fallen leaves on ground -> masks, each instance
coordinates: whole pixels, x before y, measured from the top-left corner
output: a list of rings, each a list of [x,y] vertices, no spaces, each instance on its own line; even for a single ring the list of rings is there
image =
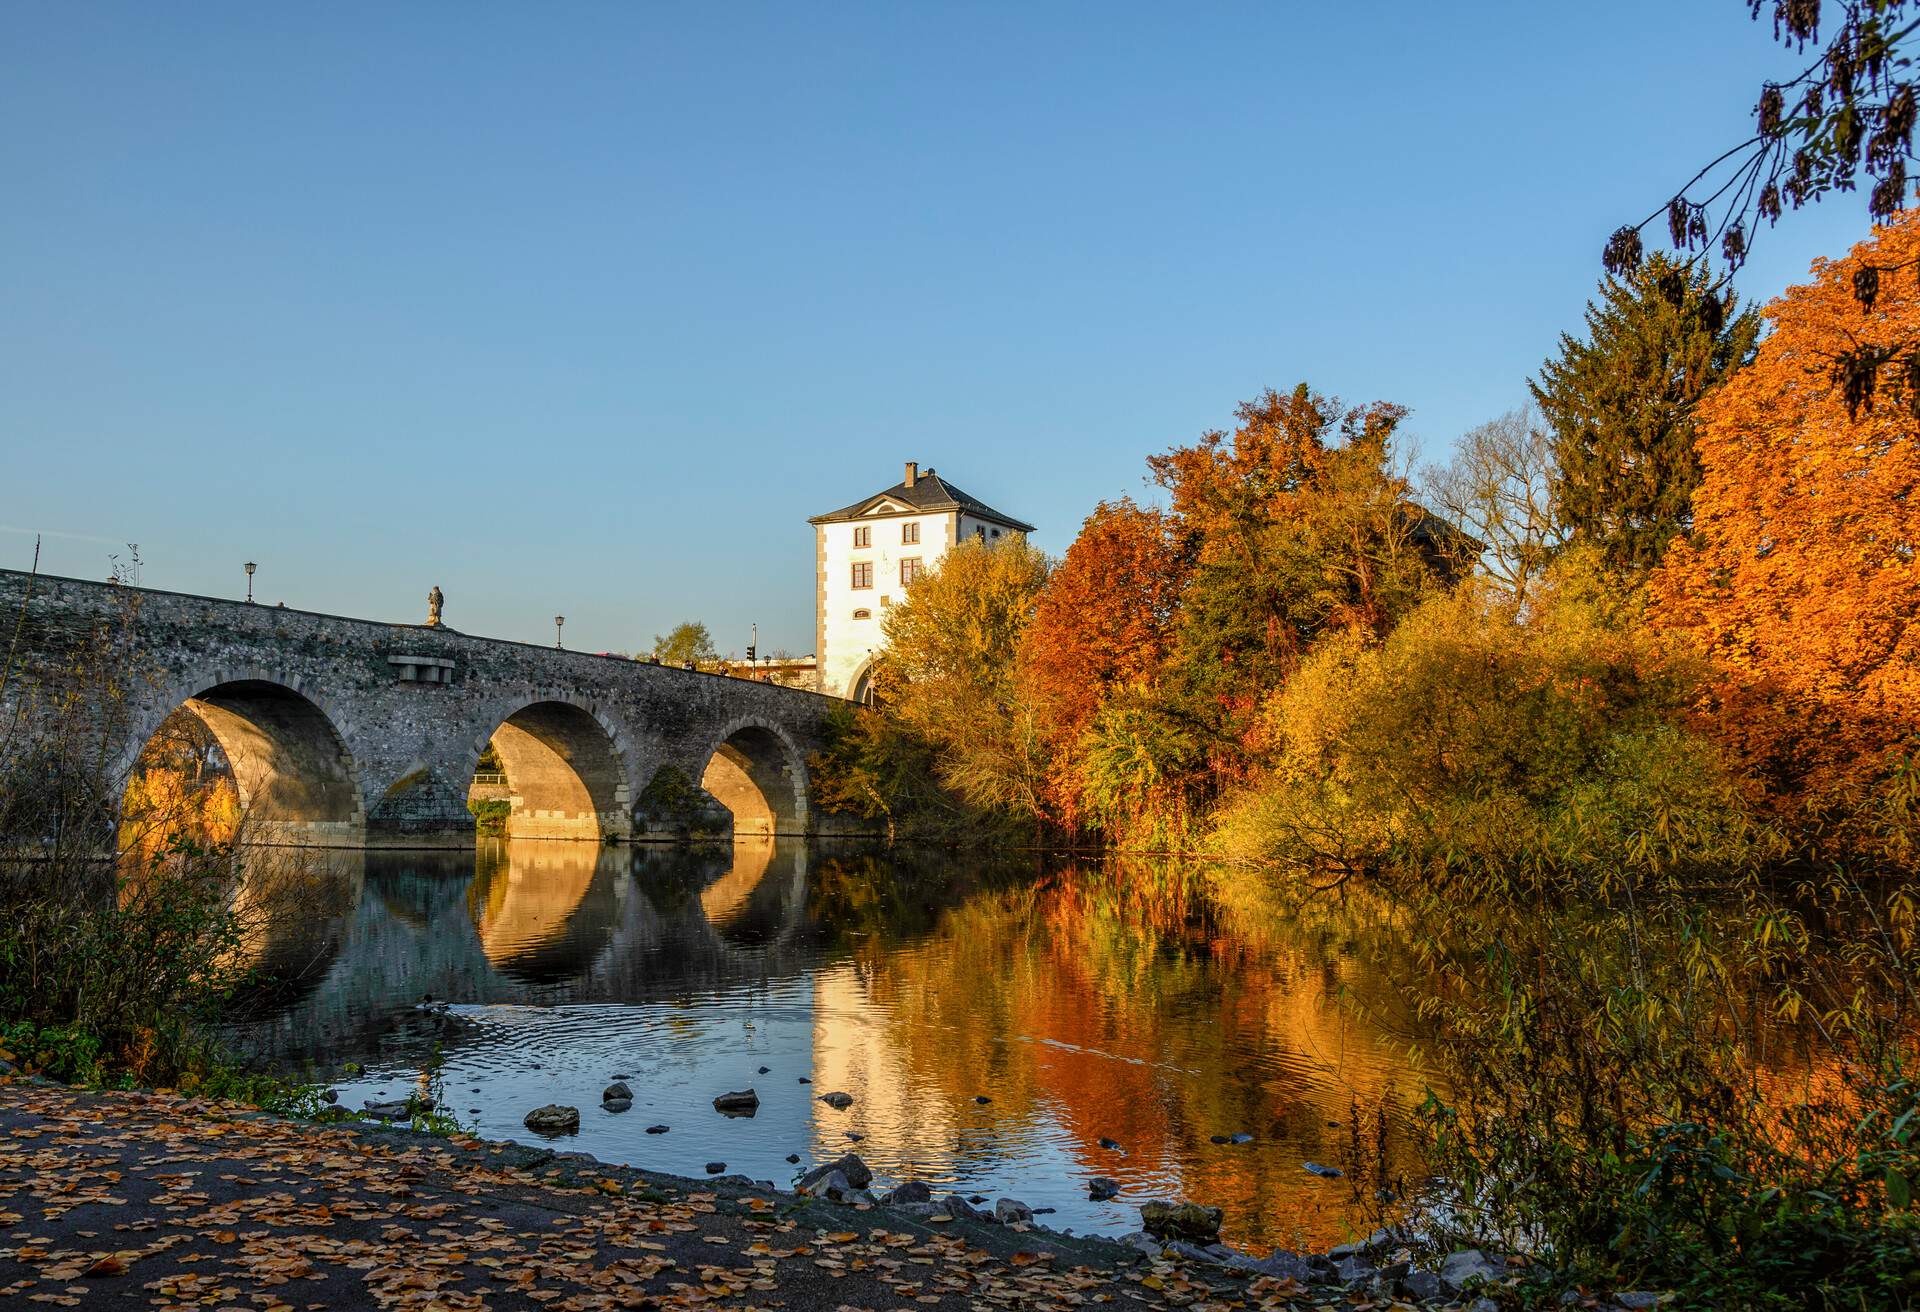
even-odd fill
[[[350,1306],[449,1312],[514,1308],[574,1312],[622,1308],[1078,1309],[1092,1307],[1271,1309],[1312,1306],[1306,1290],[1287,1282],[1214,1280],[1159,1262],[1131,1270],[1088,1267],[1034,1244],[1000,1256],[959,1233],[890,1217],[890,1227],[821,1228],[819,1207],[783,1196],[649,1181],[645,1190],[631,1189],[598,1165],[555,1159],[517,1167],[475,1141],[384,1136],[285,1122],[234,1107],[165,1094],[85,1092],[39,1085],[0,1082],[0,1225],[0,1297],[59,1306],[89,1306],[110,1293],[116,1305],[243,1312],[296,1312]]]

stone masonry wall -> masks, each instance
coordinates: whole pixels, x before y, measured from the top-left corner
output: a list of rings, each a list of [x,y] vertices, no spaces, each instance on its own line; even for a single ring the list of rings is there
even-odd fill
[[[358,816],[343,812],[339,788],[282,789],[288,797],[333,797],[327,815],[292,804],[280,821],[309,824],[318,839],[352,845],[358,825],[368,846],[459,846],[474,839],[466,798],[476,763],[496,730],[511,719],[534,750],[571,762],[567,797],[525,797],[528,823],[560,827],[581,814],[610,838],[646,832],[631,808],[657,770],[670,764],[697,781],[724,744],[733,763],[774,793],[767,810],[782,833],[811,833],[822,825],[809,804],[805,761],[817,747],[834,698],[771,684],[469,635],[444,627],[386,623],[203,597],[0,570],[0,644],[21,620],[10,703],[29,697],[36,682],[61,678],[74,653],[131,613],[129,696],[113,717],[115,767],[124,772],[165,717],[188,700],[219,689],[212,701],[233,717],[255,779],[242,779],[242,792],[266,796],[273,771],[306,769],[312,760],[336,761],[357,787]],[[320,717],[285,714],[288,690],[314,704]]]

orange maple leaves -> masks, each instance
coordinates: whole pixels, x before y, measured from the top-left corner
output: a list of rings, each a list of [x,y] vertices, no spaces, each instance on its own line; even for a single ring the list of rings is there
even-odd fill
[[[1886,405],[1852,419],[1829,376],[1831,357],[1860,345],[1913,339],[1920,331],[1920,292],[1907,272],[1864,315],[1854,297],[1853,275],[1865,266],[1901,264],[1920,257],[1920,213],[1910,211],[1839,260],[1815,262],[1812,282],[1791,288],[1765,310],[1772,327],[1754,362],[1702,403],[1698,447],[1705,475],[1694,497],[1691,539],[1676,541],[1651,583],[1657,616],[1693,635],[1719,672],[1708,723],[1775,794],[1808,801],[1880,770],[1888,754],[1920,735],[1920,427],[1911,415]]]

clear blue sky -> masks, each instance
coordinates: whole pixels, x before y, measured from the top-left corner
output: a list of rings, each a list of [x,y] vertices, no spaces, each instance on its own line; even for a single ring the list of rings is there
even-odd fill
[[[891,484],[911,457],[1039,530],[1057,554],[1097,500],[1140,490],[1144,455],[1226,423],[1237,400],[1301,380],[1349,399],[1405,403],[1424,456],[1508,407],[1592,290],[1603,238],[1747,131],[1759,79],[1789,63],[1741,0],[1462,5],[870,4],[38,4],[12,0],[0,16],[0,565],[24,566],[37,528],[50,571],[97,578],[120,543],[139,542],[149,586],[235,595],[253,558],[261,600],[412,621],[437,582],[456,628],[547,641],[558,611],[576,648],[634,649],[682,618],[704,618],[725,650],[759,620],[763,648],[811,649],[812,563],[808,517]],[[1842,197],[1771,232],[1740,285],[1767,297],[1864,233],[1863,204]]]

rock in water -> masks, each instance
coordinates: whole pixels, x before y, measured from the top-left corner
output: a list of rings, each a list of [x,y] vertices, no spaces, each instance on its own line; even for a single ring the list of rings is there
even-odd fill
[[[607,1102],[622,1099],[630,1102],[633,1098],[633,1094],[629,1086],[622,1081],[617,1081],[604,1088],[602,1095],[603,1102]]]
[[[825,1104],[838,1110],[843,1110],[851,1105],[854,1100],[850,1094],[837,1091],[821,1095],[818,1100]]]
[[[1217,1241],[1224,1214],[1220,1208],[1158,1200],[1145,1203],[1140,1209],[1143,1229],[1154,1238],[1163,1242],[1177,1239],[1204,1245]]]
[[[986,1105],[992,1102],[991,1097],[984,1095],[976,1095],[974,1099],[975,1104]]]
[[[1311,1173],[1324,1178],[1334,1179],[1341,1178],[1343,1174],[1342,1170],[1308,1161],[1303,1163],[1303,1169]]]
[[[760,1103],[756,1090],[749,1088],[745,1090],[724,1093],[713,1100],[713,1105],[717,1111],[729,1116],[754,1116]]]
[[[622,1113],[630,1110],[633,1105],[633,1098],[608,1098],[603,1101],[603,1110],[612,1113]]]
[[[364,1105],[365,1114],[376,1119],[392,1121],[409,1120],[413,1114],[413,1105],[410,1098],[396,1101],[386,1101],[368,1100]]]
[[[797,1164],[802,1160],[799,1154],[795,1153],[787,1156],[785,1160],[791,1164]]]
[[[1108,1137],[1103,1136],[1099,1138],[1098,1143],[1101,1148],[1112,1151],[1122,1151],[1122,1144]]]
[[[1215,1134],[1210,1137],[1210,1142],[1216,1145],[1228,1145],[1231,1141],[1229,1136],[1221,1134]]]
[[[1089,1199],[1093,1201],[1103,1201],[1115,1197],[1119,1191],[1119,1185],[1116,1180],[1106,1177],[1094,1177],[1088,1181]]]
[[[1007,1198],[1000,1198],[994,1204],[994,1219],[1004,1225],[1031,1222],[1033,1218],[1033,1211],[1029,1206],[1018,1200]]]
[[[763,1065],[757,1068],[757,1073],[762,1075],[770,1073],[770,1068]]]
[[[706,1172],[711,1175],[717,1175],[723,1173],[727,1168],[725,1162],[708,1162],[705,1167]]]
[[[537,1133],[551,1135],[577,1132],[579,1125],[579,1112],[575,1107],[550,1104],[531,1110],[524,1119],[525,1127]]]
[[[656,1124],[646,1128],[646,1133],[652,1135],[664,1134],[669,1132],[670,1127],[663,1124]]]

